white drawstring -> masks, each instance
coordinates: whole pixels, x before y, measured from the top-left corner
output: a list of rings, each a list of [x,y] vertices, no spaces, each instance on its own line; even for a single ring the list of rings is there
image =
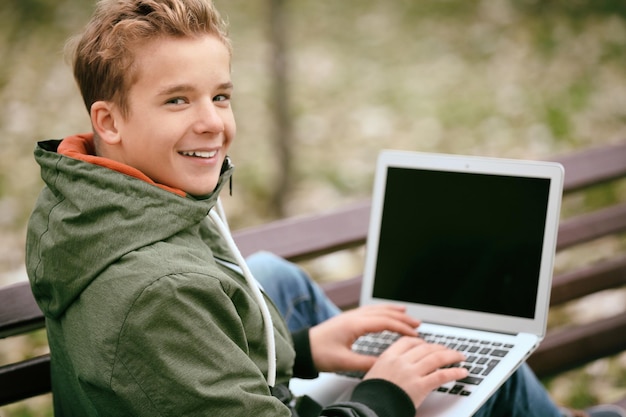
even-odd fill
[[[228,235],[230,236],[231,235],[230,231],[230,227],[228,223],[225,211],[220,197],[217,197],[217,202],[215,207],[220,218],[225,226],[228,230]]]
[[[272,319],[269,310],[256,280],[253,276],[239,250],[236,245],[228,227],[220,200],[218,199],[216,208],[217,213],[213,210],[209,211],[209,216],[218,229],[221,235],[225,238],[227,243],[243,273],[243,275],[252,291],[255,298],[261,309],[264,325],[264,331],[266,339],[268,352],[267,353],[268,369],[267,382],[270,387],[275,386],[276,376],[276,352],[273,325]]]

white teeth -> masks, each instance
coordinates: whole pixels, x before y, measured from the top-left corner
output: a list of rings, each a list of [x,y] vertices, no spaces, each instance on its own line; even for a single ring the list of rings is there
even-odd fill
[[[216,149],[215,151],[182,151],[181,154],[185,156],[191,156],[203,158],[209,158],[214,157],[217,153]]]

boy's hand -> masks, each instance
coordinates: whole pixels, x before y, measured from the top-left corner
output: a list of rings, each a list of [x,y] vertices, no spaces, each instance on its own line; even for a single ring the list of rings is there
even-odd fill
[[[463,354],[457,351],[449,349],[442,345],[428,343],[418,338],[402,337],[382,353],[369,372],[365,375],[364,379],[384,379],[394,383],[404,390],[412,399],[417,409],[429,393],[438,387],[448,382],[466,377],[468,373],[467,369],[455,367],[440,369],[444,366],[463,361],[465,358]]]
[[[403,307],[391,305],[372,305],[358,308],[338,315],[310,329],[309,335],[312,356],[316,367],[319,371],[332,372],[357,370],[366,372],[373,366],[377,359],[376,357],[356,353],[351,350],[352,345],[357,338],[367,333],[376,332],[387,330],[399,333],[406,336],[417,336],[416,328],[421,323],[407,315]]]

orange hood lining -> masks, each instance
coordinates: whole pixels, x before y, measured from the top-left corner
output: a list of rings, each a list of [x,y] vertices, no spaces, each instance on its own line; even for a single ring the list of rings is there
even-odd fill
[[[155,182],[139,170],[128,165],[113,160],[95,155],[95,146],[93,140],[93,133],[86,133],[71,136],[64,138],[58,147],[57,152],[68,157],[79,160],[110,169],[135,178],[139,179],[180,196],[185,197],[186,193],[182,190]]]

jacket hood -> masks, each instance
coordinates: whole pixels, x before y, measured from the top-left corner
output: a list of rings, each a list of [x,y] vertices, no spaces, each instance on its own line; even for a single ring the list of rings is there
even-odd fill
[[[188,196],[178,190],[169,189],[141,178],[142,174],[130,167],[119,170],[63,155],[57,151],[61,140],[51,140],[38,143],[34,153],[36,161],[41,167],[41,175],[46,185],[40,195],[29,222],[26,250],[26,261],[32,288],[41,308],[47,316],[58,317],[105,268],[126,254],[140,248],[168,238],[190,227],[197,227],[215,205],[220,191],[231,178],[233,167],[227,157],[217,187],[210,195],[199,198]],[[77,138],[89,140],[89,134]]]

